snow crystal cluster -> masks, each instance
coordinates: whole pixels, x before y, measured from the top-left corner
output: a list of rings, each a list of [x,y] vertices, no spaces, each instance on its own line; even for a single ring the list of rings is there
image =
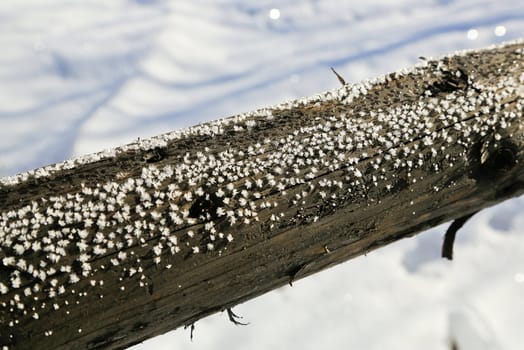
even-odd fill
[[[0,194],[22,186],[28,181],[43,180],[59,171],[133,152],[149,154],[140,170],[134,173],[122,170],[105,183],[84,183],[74,192],[33,199],[0,213],[0,311],[3,329],[15,327],[23,317],[39,320],[43,310],[71,309],[91,293],[102,299],[105,281],[99,278],[105,270],[114,270],[119,280],[110,282],[124,292],[131,282],[146,288],[150,282],[147,261],[159,268],[176,270],[173,257],[207,254],[222,255],[235,239],[235,232],[264,228],[271,230],[294,220],[289,215],[289,207],[302,211],[306,203],[325,203],[331,207],[349,198],[361,198],[373,188],[380,188],[383,194],[394,190],[398,180],[395,169],[406,171],[408,184],[422,180],[413,173],[437,173],[443,165],[452,167],[457,157],[466,158],[474,135],[485,135],[496,129],[502,131],[521,119],[524,75],[502,77],[496,85],[479,82],[473,72],[465,72],[448,59],[436,63],[426,62],[401,74],[391,74],[375,81],[343,87],[311,98],[295,101],[174,132],[105,152],[80,158],[0,180]],[[155,150],[168,149],[178,142],[194,139],[212,140],[202,149],[189,149],[177,159],[159,156]],[[414,83],[427,75],[432,72],[425,86],[406,86],[401,89],[396,84],[409,76]],[[522,71],[522,50],[515,52],[516,62],[512,69]],[[462,147],[463,152],[445,156],[447,147]],[[388,88],[404,91],[404,96],[387,96]],[[364,101],[380,102],[385,95],[383,106],[367,106]],[[310,217],[308,222],[317,222],[323,213],[319,212]],[[509,103],[515,104],[513,109],[502,108]],[[491,115],[487,118],[470,118],[478,115]],[[54,330],[48,329],[44,335],[51,336]]]

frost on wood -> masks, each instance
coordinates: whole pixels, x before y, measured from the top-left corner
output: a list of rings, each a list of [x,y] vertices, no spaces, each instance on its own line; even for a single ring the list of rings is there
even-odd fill
[[[373,81],[347,86],[315,96],[196,126],[0,180],[0,345],[8,349],[30,349],[36,342],[46,348],[120,348],[229,307],[291,281],[439,223],[471,212],[523,192],[523,170],[517,164],[522,161],[524,76],[522,42],[478,52],[466,52],[436,60],[427,60],[410,70],[390,74]]]

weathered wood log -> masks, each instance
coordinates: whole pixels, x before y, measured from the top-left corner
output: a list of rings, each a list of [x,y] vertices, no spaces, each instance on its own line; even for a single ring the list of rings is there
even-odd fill
[[[291,282],[425,229],[487,207],[524,192],[524,133],[522,120],[524,97],[524,42],[517,42],[484,50],[461,53],[438,60],[427,60],[410,70],[292,102],[204,124],[16,176],[0,180],[0,349],[111,349],[124,348],[158,334],[180,327]]]

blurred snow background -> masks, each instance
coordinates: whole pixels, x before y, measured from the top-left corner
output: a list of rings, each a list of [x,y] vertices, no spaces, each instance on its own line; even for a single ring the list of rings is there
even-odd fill
[[[419,56],[437,56],[463,49],[481,47],[524,36],[524,2],[512,0],[400,0],[393,2],[383,0],[351,1],[347,0],[259,1],[231,0],[16,0],[0,1],[0,176],[5,176],[152,135],[334,88],[339,84],[329,69],[331,65],[351,83],[414,64]],[[251,324],[246,327],[233,326],[222,313],[197,322],[192,344],[188,332],[180,329],[136,346],[133,350],[161,349],[319,349],[449,349],[450,337],[454,337],[460,350],[523,349],[524,339],[524,210],[524,198],[516,198],[476,215],[460,232],[455,248],[456,259],[451,263],[438,258],[445,225],[364,256],[236,307],[235,311]]]

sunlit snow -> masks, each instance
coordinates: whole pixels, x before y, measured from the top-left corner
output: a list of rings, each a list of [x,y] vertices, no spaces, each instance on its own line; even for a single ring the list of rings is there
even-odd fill
[[[477,48],[524,36],[524,3],[511,0],[360,1],[338,0],[313,1],[175,0],[117,0],[113,1],[20,0],[0,2],[0,161],[0,176],[7,176],[164,132],[339,87],[339,83],[329,68],[333,67],[350,83],[416,64],[419,56],[434,57],[463,49]],[[408,240],[404,240],[248,302],[234,308],[250,325],[242,328],[229,322],[226,314],[218,314],[197,322],[192,343],[188,331],[180,329],[135,346],[134,350],[159,349],[412,349],[449,350],[452,337],[462,350],[521,349],[524,342],[522,327],[524,320],[524,198],[517,198],[479,213],[458,234],[453,262],[442,260],[439,256],[445,224]]]

